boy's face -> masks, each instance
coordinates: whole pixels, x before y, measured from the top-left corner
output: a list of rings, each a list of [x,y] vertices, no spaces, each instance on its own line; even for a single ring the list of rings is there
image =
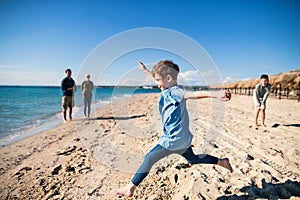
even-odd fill
[[[269,82],[268,79],[262,78],[260,81],[261,84],[264,88],[268,83]]]
[[[169,78],[170,80],[169,76],[167,76],[164,78],[161,76],[157,74],[155,74],[154,78],[155,82],[157,85],[161,90],[165,90],[169,88],[170,84]]]

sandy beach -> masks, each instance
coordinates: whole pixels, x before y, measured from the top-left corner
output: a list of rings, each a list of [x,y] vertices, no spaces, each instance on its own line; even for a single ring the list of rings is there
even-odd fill
[[[134,197],[129,199],[146,199],[151,200],[168,199],[172,200],[219,199],[300,199],[300,120],[300,105],[297,101],[284,98],[280,100],[270,97],[267,102],[266,119],[267,127],[259,126],[258,130],[253,128],[254,108],[252,97],[243,95],[233,95],[231,101],[224,103],[209,99],[199,100],[189,100],[187,104],[190,118],[190,129],[194,136],[193,145],[195,153],[200,154],[207,153],[221,158],[226,157],[230,159],[234,172],[230,173],[222,167],[211,165],[189,165],[185,159],[178,155],[173,155],[162,160],[153,167],[151,172],[137,189]],[[128,199],[114,194],[112,190],[126,185],[141,162],[145,154],[156,144],[161,133],[161,123],[158,111],[158,102],[159,94],[136,95],[101,108],[89,119],[79,118],[42,133],[0,148],[0,199],[76,199],[80,200],[89,199],[111,200],[116,199]]]

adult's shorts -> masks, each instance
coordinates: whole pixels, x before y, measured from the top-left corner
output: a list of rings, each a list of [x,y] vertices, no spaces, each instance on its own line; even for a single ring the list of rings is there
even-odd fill
[[[74,97],[72,96],[63,96],[62,99],[62,107],[63,109],[67,109],[68,107],[70,108],[74,107]]]

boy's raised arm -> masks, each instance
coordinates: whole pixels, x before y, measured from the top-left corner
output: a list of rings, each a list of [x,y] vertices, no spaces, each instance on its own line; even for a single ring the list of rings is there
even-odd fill
[[[194,99],[211,98],[216,98],[222,101],[229,101],[231,98],[231,94],[229,90],[226,90],[224,95],[220,95],[220,93],[219,92],[215,92],[203,91],[189,92],[189,91],[185,93],[184,98],[187,99]]]

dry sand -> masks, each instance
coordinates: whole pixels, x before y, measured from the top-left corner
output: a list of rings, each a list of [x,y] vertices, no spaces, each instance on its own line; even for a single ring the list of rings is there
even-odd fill
[[[210,99],[198,100],[189,100],[187,105],[190,117],[190,129],[194,135],[193,146],[195,153],[207,153],[220,157],[229,157],[235,172],[230,173],[222,167],[211,165],[189,165],[180,155],[173,155],[162,160],[153,167],[151,172],[137,189],[133,199],[173,199],[177,200],[212,199],[300,199],[300,161],[300,104],[295,100],[269,98],[267,103],[266,120],[267,127],[259,127],[258,131],[252,127],[254,115],[252,97],[233,95],[232,100],[223,104]],[[142,161],[143,157],[156,143],[161,133],[161,122],[157,107],[159,94],[148,94],[135,96],[117,103],[103,107],[90,119],[76,119],[72,122],[66,123],[46,132],[30,137],[0,149],[0,199],[98,199],[102,200],[127,199],[115,195],[112,190],[125,185],[129,182],[134,172]]]

